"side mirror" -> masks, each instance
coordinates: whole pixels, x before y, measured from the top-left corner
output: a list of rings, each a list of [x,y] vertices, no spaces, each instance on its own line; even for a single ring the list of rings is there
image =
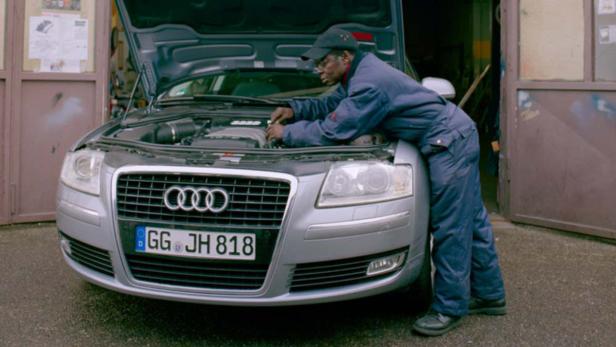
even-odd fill
[[[441,78],[427,77],[422,80],[422,85],[426,88],[432,90],[436,92],[443,97],[447,99],[451,99],[455,98],[456,94],[454,86],[447,80]]]

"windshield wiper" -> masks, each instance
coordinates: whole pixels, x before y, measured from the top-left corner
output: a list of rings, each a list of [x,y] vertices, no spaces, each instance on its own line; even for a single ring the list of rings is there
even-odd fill
[[[199,95],[167,98],[156,101],[158,105],[167,105],[179,103],[194,102],[204,102],[227,103],[235,105],[239,104],[246,105],[252,105],[256,104],[263,105],[279,105],[283,103],[281,101],[263,98],[231,95],[220,95],[202,94],[204,95]]]

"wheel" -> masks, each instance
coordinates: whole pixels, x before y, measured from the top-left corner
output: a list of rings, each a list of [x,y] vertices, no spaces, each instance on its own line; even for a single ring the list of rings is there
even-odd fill
[[[432,266],[430,252],[430,239],[428,236],[426,243],[422,265],[419,275],[414,282],[409,285],[405,292],[409,303],[415,308],[423,311],[429,308],[433,298],[432,281]]]

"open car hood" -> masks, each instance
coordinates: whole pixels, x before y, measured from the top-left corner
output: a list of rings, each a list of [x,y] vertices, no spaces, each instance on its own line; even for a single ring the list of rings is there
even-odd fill
[[[116,0],[122,21],[126,32],[132,59],[137,71],[141,72],[144,91],[150,101],[177,81],[215,71],[233,69],[296,69],[309,70],[313,68],[312,62],[304,62],[299,58],[312,44],[318,35],[332,26],[340,27],[354,33],[360,43],[360,49],[372,52],[396,68],[404,69],[404,49],[401,0],[263,0],[259,1],[243,0],[185,0],[170,2],[166,0]]]

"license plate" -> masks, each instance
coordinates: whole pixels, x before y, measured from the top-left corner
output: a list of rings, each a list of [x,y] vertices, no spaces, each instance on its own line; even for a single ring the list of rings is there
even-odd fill
[[[155,254],[213,259],[250,260],[255,260],[256,254],[256,238],[254,234],[248,233],[233,233],[181,230],[153,227],[137,226],[136,231],[136,244],[135,248],[136,252]]]

